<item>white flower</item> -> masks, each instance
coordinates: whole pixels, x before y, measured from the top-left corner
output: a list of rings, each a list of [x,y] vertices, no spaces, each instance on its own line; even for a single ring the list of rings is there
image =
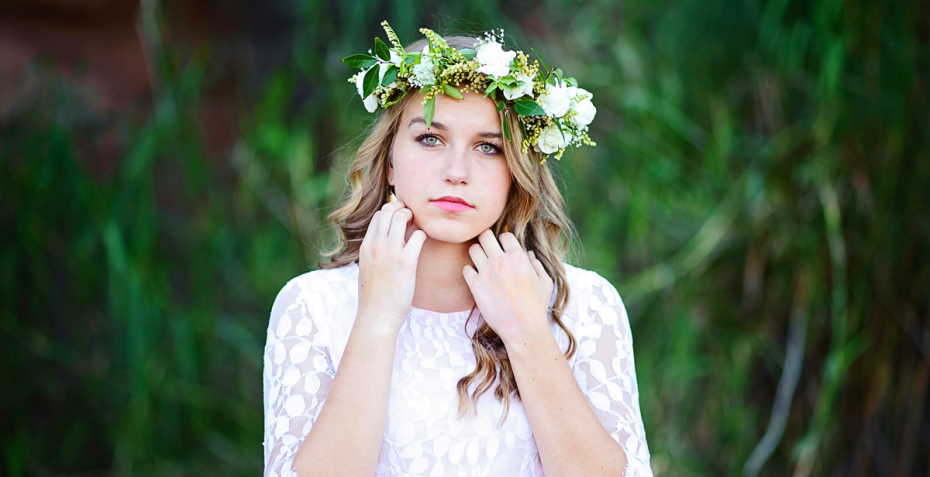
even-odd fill
[[[547,85],[546,91],[540,95],[537,101],[546,113],[546,114],[556,118],[561,117],[566,114],[569,109],[571,104],[572,94],[571,88],[563,85]]]
[[[373,94],[363,99],[363,103],[366,109],[370,113],[374,113],[378,106],[378,98]]]
[[[593,98],[593,94],[586,90],[582,88],[578,87],[570,87],[570,94],[574,101],[579,103],[585,100],[589,100]]]
[[[510,73],[510,68],[516,52],[503,50],[501,44],[493,41],[489,41],[481,44],[476,51],[476,58],[481,66],[477,71],[489,75],[495,80]]]
[[[369,113],[374,112],[377,108],[377,98],[372,94],[367,97],[363,97],[363,81],[365,76],[370,68],[360,72],[356,74],[355,79],[356,84],[358,93],[360,97],[362,97],[364,106]]]
[[[591,123],[596,113],[596,109],[591,101],[593,94],[586,90],[578,87],[568,87],[566,93],[571,100],[571,109],[575,113],[572,117],[572,121],[578,128],[583,128]]]
[[[515,88],[502,88],[505,97],[509,100],[515,99],[525,95],[533,97],[533,78],[524,73],[520,73],[514,76],[519,81],[523,81],[524,84]]]
[[[370,113],[374,112],[378,106],[378,98],[372,93],[367,97],[363,97],[363,103],[367,111]],[[363,89],[364,78],[370,69],[374,67],[374,65],[367,69],[358,73],[355,78],[358,93],[361,98],[364,93],[364,87]],[[387,69],[392,65],[384,62],[378,62],[378,84],[380,85],[383,79]],[[396,80],[387,86],[388,88],[396,86]]]
[[[591,123],[596,113],[596,109],[590,99],[586,99],[572,107],[576,114],[575,114],[572,119],[575,124],[579,127],[584,127]]]
[[[541,133],[536,144],[537,148],[544,154],[551,154],[567,146],[570,142],[570,136],[567,132],[564,137],[556,124],[549,124]]]
[[[428,45],[423,48],[419,63],[415,65],[412,71],[413,77],[411,83],[419,87],[429,86],[435,83],[434,65],[432,59],[429,55],[429,49]]]

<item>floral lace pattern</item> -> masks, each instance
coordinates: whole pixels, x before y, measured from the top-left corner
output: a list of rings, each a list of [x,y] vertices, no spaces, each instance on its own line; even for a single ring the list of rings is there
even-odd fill
[[[512,398],[507,419],[499,426],[503,405],[488,391],[477,400],[477,412],[458,419],[456,382],[474,369],[475,361],[469,338],[480,324],[480,316],[468,321],[469,312],[441,313],[413,308],[398,334],[390,388],[385,434],[375,476],[450,476],[525,477],[545,476],[523,403]],[[294,277],[283,286],[272,305],[263,360],[264,436],[264,476],[295,476],[291,466],[302,439],[309,433],[324,404],[349,337],[357,308],[357,262],[338,268],[317,270]],[[562,320],[575,336],[577,350],[569,362],[575,379],[604,427],[624,449],[628,462],[624,477],[651,477],[650,456],[641,416],[633,355],[632,336],[626,310],[618,292],[608,281],[595,272],[564,264],[571,292]],[[563,352],[569,347],[566,334],[552,322],[551,330]]]

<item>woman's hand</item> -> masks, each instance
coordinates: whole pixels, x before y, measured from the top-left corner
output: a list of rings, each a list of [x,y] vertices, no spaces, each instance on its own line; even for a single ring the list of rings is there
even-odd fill
[[[469,265],[464,266],[463,274],[482,316],[506,344],[537,333],[542,329],[548,329],[548,304],[553,288],[553,282],[533,252],[527,253],[512,233],[507,232],[500,235],[500,243],[489,228],[479,235],[479,243],[471,245],[469,252],[476,269]]]
[[[425,232],[416,228],[410,220],[413,216],[412,211],[404,206],[403,201],[397,200],[386,204],[373,215],[359,250],[358,316],[374,321],[362,324],[384,332],[395,333],[399,330],[411,307],[415,288],[416,271],[420,252],[426,237]]]

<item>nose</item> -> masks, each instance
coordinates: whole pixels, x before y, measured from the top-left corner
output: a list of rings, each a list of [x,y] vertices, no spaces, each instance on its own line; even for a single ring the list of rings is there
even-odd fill
[[[443,172],[444,177],[447,182],[455,184],[465,184],[468,180],[469,169],[467,150],[450,150],[445,162]]]

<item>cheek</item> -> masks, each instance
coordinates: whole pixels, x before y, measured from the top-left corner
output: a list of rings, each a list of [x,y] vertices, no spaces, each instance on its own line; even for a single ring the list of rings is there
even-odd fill
[[[496,175],[492,178],[489,177],[485,182],[486,186],[482,195],[490,199],[488,205],[495,210],[495,213],[499,213],[505,208],[509,195],[510,188],[512,187],[509,171],[504,174]]]
[[[502,203],[506,203],[513,180],[509,169],[505,165],[499,173],[496,190],[497,190]]]
[[[395,162],[394,173],[394,181],[398,189],[404,189],[404,190],[416,188],[417,185],[424,183],[424,172],[422,168],[418,168],[409,161],[404,161],[400,163]]]

